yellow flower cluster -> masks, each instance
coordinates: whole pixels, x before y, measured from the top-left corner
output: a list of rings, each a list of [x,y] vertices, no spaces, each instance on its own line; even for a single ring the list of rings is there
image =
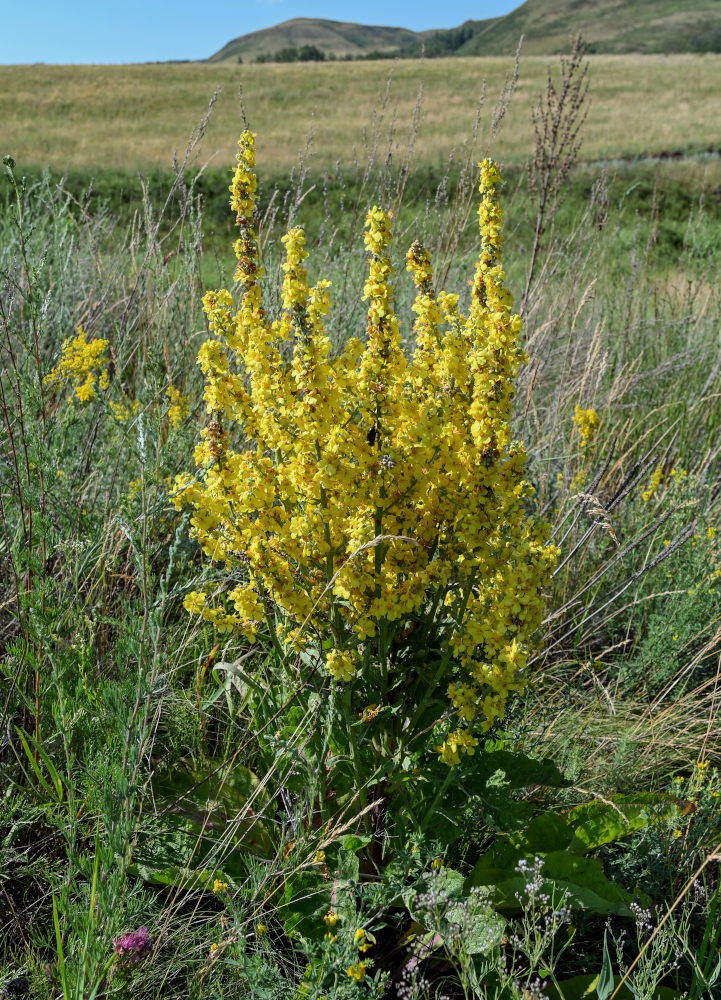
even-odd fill
[[[598,412],[592,408],[584,409],[577,405],[575,407],[573,420],[579,431],[581,438],[581,446],[585,447],[594,435],[600,423],[600,418]]]
[[[178,427],[185,419],[188,415],[189,411],[189,400],[187,396],[183,395],[177,387],[170,385],[166,390],[165,394],[169,401],[168,415],[170,427],[173,428]]]
[[[453,656],[448,693],[466,727],[449,736],[440,751],[449,764],[476,746],[473,730],[486,729],[503,714],[509,691],[521,689],[530,645],[543,613],[542,589],[558,553],[546,540],[546,528],[527,514],[532,487],[524,478],[526,455],[522,443],[511,440],[510,419],[517,371],[525,356],[517,343],[522,324],[502,283],[502,212],[497,195],[498,167],[487,159],[481,164],[480,249],[467,316],[459,311],[459,295],[434,291],[430,254],[416,241],[406,261],[416,286],[413,351],[404,352],[394,305],[391,217],[376,206],[367,215],[365,240],[369,264],[363,295],[367,305],[367,338],[349,340],[335,357],[323,321],[331,305],[327,281],[308,286],[304,230],[294,227],[284,238],[282,307],[277,318],[268,318],[262,303],[257,238],[253,218],[256,183],[254,136],[246,130],[241,137],[231,201],[242,234],[235,245],[241,298],[237,309],[227,289],[206,294],[204,304],[212,336],[201,347],[198,360],[206,380],[204,399],[211,419],[196,449],[197,475],[178,477],[176,502],[193,506],[192,531],[208,557],[245,580],[215,607],[200,593],[189,594],[185,606],[222,629],[234,628],[252,640],[264,621],[289,647],[300,648],[311,630],[332,638],[332,648],[321,656],[336,681],[352,682],[371,637],[399,633],[409,619],[431,606],[443,622]],[[238,451],[232,447],[231,426],[242,428],[244,444]]]
[[[63,342],[60,359],[56,367],[45,376],[44,383],[49,386],[60,384],[73,383],[77,399],[83,404],[91,402],[95,397],[95,386],[104,391],[109,386],[106,352],[108,347],[108,340],[97,338],[88,341],[86,332],[78,325],[76,337],[67,339]]]
[[[109,407],[113,415],[118,422],[124,423],[134,418],[138,413],[140,409],[140,402],[136,400],[128,400],[124,399],[120,402],[109,400],[108,403]]]

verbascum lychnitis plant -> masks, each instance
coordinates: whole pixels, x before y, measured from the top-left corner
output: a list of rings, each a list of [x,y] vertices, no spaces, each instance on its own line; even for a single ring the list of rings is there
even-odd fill
[[[412,349],[404,349],[394,305],[391,217],[374,206],[365,219],[367,336],[349,339],[335,355],[323,322],[332,306],[328,281],[309,285],[304,229],[292,227],[284,238],[282,308],[276,317],[266,313],[254,211],[256,188],[254,137],[248,130],[241,135],[231,200],[240,234],[236,244],[239,305],[228,290],[209,292],[203,300],[211,335],[199,350],[209,422],[196,449],[197,474],[178,477],[175,503],[192,506],[191,530],[209,560],[222,569],[215,582],[186,596],[185,607],[215,626],[271,648],[284,666],[278,681],[327,695],[338,708],[336,742],[359,741],[369,749],[361,769],[357,745],[348,751],[361,777],[393,770],[388,762],[404,759],[403,747],[432,748],[446,765],[455,765],[504,714],[509,695],[526,684],[526,662],[543,618],[543,588],[558,557],[543,523],[533,515],[533,488],[525,478],[526,455],[522,443],[511,439],[510,422],[516,375],[525,358],[518,340],[522,325],[504,283],[499,169],[490,159],[480,163],[480,247],[467,314],[460,311],[458,294],[434,290],[430,253],[416,241],[405,258],[416,289]],[[363,736],[363,727],[373,727],[373,738]]]

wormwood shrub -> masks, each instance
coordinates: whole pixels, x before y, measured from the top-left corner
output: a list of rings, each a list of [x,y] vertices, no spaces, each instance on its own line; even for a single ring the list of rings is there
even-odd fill
[[[522,325],[503,286],[500,174],[489,159],[481,163],[480,249],[467,316],[459,313],[459,295],[434,291],[430,253],[416,241],[405,258],[416,289],[413,332],[404,344],[394,306],[390,215],[375,206],[366,216],[367,339],[349,338],[335,357],[323,322],[331,307],[328,281],[308,285],[304,229],[292,227],[285,237],[281,310],[274,319],[266,311],[254,213],[256,188],[254,137],[247,131],[242,134],[230,201],[240,230],[235,278],[242,295],[237,309],[229,290],[209,292],[203,301],[213,335],[198,352],[210,421],[196,449],[197,473],[178,478],[175,504],[192,506],[191,531],[217,570],[185,598],[185,607],[220,631],[239,635],[251,651],[232,667],[260,736],[260,746],[307,806],[303,822],[322,829],[338,816],[367,839],[366,865],[377,866],[393,845],[423,833],[439,808],[456,834],[467,792],[459,798],[455,767],[503,717],[510,693],[524,688],[526,660],[538,636],[543,612],[542,590],[558,555],[533,507],[533,488],[524,477],[526,456],[522,443],[512,440],[509,426],[516,374],[524,356],[517,339]],[[482,782],[497,766],[478,764],[460,771]]]

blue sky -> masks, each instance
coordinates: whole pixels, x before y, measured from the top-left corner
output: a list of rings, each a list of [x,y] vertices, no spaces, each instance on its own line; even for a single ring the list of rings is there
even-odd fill
[[[477,19],[501,15],[520,5],[521,0],[448,0],[443,5],[426,0],[367,0],[362,5],[321,0],[185,0],[75,0],[3,0],[0,22],[0,64],[41,62],[54,63],[120,63],[176,59],[200,59],[209,56],[232,38],[298,16],[407,27],[415,30],[455,26],[470,18]]]

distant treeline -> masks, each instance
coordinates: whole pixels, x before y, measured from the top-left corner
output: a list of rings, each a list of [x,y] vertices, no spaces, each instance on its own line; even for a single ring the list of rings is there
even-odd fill
[[[266,53],[256,56],[255,63],[278,62],[282,63],[299,62],[317,62],[336,59],[334,55],[325,53],[315,45],[307,44],[300,47],[291,46],[282,48],[272,53]],[[242,57],[238,56],[238,61],[242,63]]]

